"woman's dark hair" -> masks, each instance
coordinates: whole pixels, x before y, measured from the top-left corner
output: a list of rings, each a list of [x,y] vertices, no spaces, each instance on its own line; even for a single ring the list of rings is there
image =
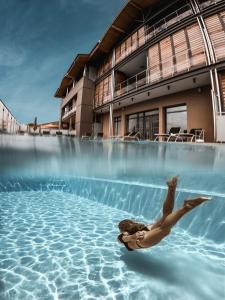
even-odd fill
[[[148,229],[145,224],[135,222],[131,220],[127,219],[123,220],[118,224],[119,229],[123,232],[127,232],[132,235],[133,234],[137,232],[138,231],[144,230],[148,230]]]
[[[126,247],[128,251],[135,251],[129,247],[127,242],[124,242],[122,238],[123,237],[123,233],[122,233],[118,235],[118,240],[122,243],[123,243],[125,247]]]
[[[122,233],[118,235],[118,240],[122,243],[124,243],[123,238],[122,240],[123,234],[124,233]]]

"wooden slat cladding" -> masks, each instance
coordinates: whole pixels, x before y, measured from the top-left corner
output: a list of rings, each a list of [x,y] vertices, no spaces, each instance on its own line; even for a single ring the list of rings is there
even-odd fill
[[[222,72],[220,75],[220,81],[222,96],[222,104],[221,102],[222,106],[221,104],[222,108],[222,111],[225,112],[225,72]]]
[[[196,23],[192,25],[185,28],[162,40],[157,44],[149,48],[148,54],[149,58],[149,62],[150,82],[171,76],[176,73],[187,71],[192,67],[195,67],[199,65],[204,65],[206,62],[204,43],[199,26]]]
[[[140,47],[141,46],[145,43],[145,30],[144,26],[142,27],[138,30],[138,38],[139,42],[138,46]]]
[[[95,90],[95,105],[96,107],[101,105],[111,100],[111,75],[107,77],[106,78],[96,85]]]
[[[150,78],[150,82],[153,82],[159,80],[161,77],[160,59],[159,49],[159,46],[160,45],[156,44],[150,48],[149,51],[149,68]]]
[[[222,12],[222,13],[215,15],[209,17],[205,19],[205,21],[210,38],[212,42],[216,58],[218,61],[224,58],[225,56],[225,31],[223,25],[223,21],[225,24],[225,12]]]
[[[139,47],[143,45],[145,42],[145,27],[143,26],[137,31],[132,34],[133,35],[129,37],[119,45],[116,48],[116,64],[118,63],[133,52]]]
[[[180,72],[186,70],[188,67],[188,47],[184,30],[181,30],[176,33],[172,35],[173,42],[175,50],[175,55],[176,63],[175,70],[176,72]]]
[[[206,63],[206,58],[204,46],[204,41],[199,27],[198,24],[194,24],[194,25],[187,27],[187,33],[189,41],[190,47],[191,65],[198,66],[196,65],[200,65]]]
[[[99,100],[100,89],[100,85],[98,85],[100,84],[96,85],[95,90],[95,107],[98,107],[100,105]]]
[[[170,37],[168,37],[164,39],[160,42],[161,61],[162,76],[165,78],[165,77],[170,76],[173,74],[173,55],[171,41]]]
[[[97,77],[99,77],[107,72],[112,66],[112,54],[110,54],[104,61],[102,65],[101,63],[101,65],[97,70]]]

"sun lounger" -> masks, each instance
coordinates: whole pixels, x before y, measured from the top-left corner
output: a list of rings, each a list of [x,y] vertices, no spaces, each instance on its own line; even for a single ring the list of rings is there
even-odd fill
[[[201,128],[193,128],[188,132],[190,133],[180,133],[176,135],[175,142],[179,141],[184,142],[184,141],[189,142],[187,141],[194,142],[204,142],[204,130]]]
[[[155,138],[154,142],[155,141],[159,140],[160,136],[163,140],[164,138],[168,143],[168,141],[172,141],[176,136],[176,135],[180,133],[181,128],[179,127],[171,127],[171,128],[168,133],[160,134],[155,134]]]
[[[82,135],[81,140],[90,140],[91,138],[91,133],[87,133],[84,135]]]
[[[98,132],[96,136],[95,135],[94,140],[102,140],[103,138],[103,132]]]
[[[123,138],[123,136],[119,135],[115,135],[117,136],[111,136],[110,139],[115,140],[122,140]]]
[[[58,136],[62,136],[62,132],[60,131],[56,131],[56,135]]]
[[[46,136],[49,136],[50,135],[50,131],[47,130],[43,130],[42,134]]]
[[[142,135],[140,131],[136,132],[133,132],[128,135],[125,136],[121,139],[124,141],[130,141],[134,140],[135,141],[139,141],[141,139],[141,135]]]

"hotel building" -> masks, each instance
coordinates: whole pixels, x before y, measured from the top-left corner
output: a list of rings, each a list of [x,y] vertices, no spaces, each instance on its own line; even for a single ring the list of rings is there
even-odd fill
[[[225,141],[225,0],[181,0],[177,1],[149,0],[130,0],[122,9],[102,38],[89,54],[78,54],[62,80],[54,96],[62,99],[60,109],[61,113],[60,122],[70,130],[74,130],[79,137],[88,133],[95,134],[102,132],[105,138],[125,135],[133,130],[140,131],[143,138],[153,140],[155,134],[168,132],[171,127],[178,127],[189,132],[193,128],[201,128],[205,130],[205,141],[209,142],[218,141]]]
[[[1,133],[16,134],[20,129],[20,125],[10,111],[6,106],[0,98],[0,135]]]

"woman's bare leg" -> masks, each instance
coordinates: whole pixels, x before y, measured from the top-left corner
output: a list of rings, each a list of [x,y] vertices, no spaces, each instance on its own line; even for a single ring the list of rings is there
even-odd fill
[[[178,179],[178,175],[177,177],[173,177],[172,179],[167,182],[168,188],[167,196],[163,205],[163,216],[166,216],[173,212],[175,197],[176,188]]]
[[[203,197],[198,197],[198,198],[187,200],[184,201],[184,203],[183,207],[178,209],[167,216],[161,225],[161,228],[170,228],[174,226],[184,215],[202,203],[208,200],[209,200],[209,198]]]
[[[158,221],[153,224],[152,229],[154,229],[161,226],[167,216],[172,213],[174,207],[175,195],[178,178],[178,175],[177,177],[173,177],[171,180],[167,181],[168,189],[167,195],[163,205],[163,216]]]

